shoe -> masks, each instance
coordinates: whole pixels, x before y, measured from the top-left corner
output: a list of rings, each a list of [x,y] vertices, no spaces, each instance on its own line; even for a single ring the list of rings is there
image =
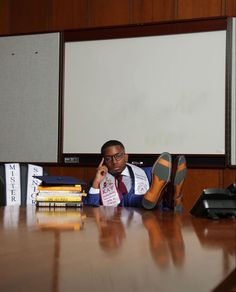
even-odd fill
[[[183,209],[183,198],[182,189],[184,181],[186,176],[187,170],[186,160],[184,156],[182,155],[178,155],[175,161],[176,165],[176,170],[174,175],[173,176],[173,180],[174,192],[173,196],[174,206],[174,210],[177,211],[182,211]]]
[[[142,204],[145,209],[153,209],[160,201],[161,200],[163,191],[168,183],[169,183],[171,175],[172,161],[170,153],[164,152],[158,158],[153,167],[152,172],[152,183],[150,188],[145,194],[142,201]]]
[[[162,201],[163,201],[162,205],[162,209],[165,210],[174,210],[174,202],[173,198],[174,192],[174,187],[172,181],[172,175],[171,173],[171,178],[169,183],[168,183],[163,191]],[[172,174],[173,172],[173,165],[172,167]]]

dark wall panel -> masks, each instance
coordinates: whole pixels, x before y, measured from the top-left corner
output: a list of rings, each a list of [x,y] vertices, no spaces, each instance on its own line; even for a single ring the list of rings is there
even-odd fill
[[[130,5],[128,0],[89,0],[89,11],[90,17],[89,22],[89,26],[105,26],[116,25],[129,24],[130,22]]]
[[[10,32],[13,34],[17,33],[40,32],[49,31],[49,21],[51,9],[51,1],[45,0],[20,0],[22,1],[15,0],[11,0],[10,3]]]
[[[223,187],[226,187],[230,185],[231,183],[236,182],[236,171],[235,167],[234,169],[232,169],[227,168],[223,170],[223,179],[222,177],[223,183],[222,181]]]
[[[225,12],[227,13],[224,13],[228,16],[235,16],[236,14],[236,0],[227,0],[226,3],[225,7],[226,5]]]
[[[0,34],[9,34],[9,16],[10,18],[9,11],[9,1],[7,0],[0,0]]]
[[[81,28],[82,27],[106,26],[136,23],[143,23],[156,21],[180,19],[186,19],[226,15],[231,16],[236,16],[236,0],[211,0],[207,1],[203,0],[43,0],[39,1],[35,0],[0,0],[0,34],[9,34],[35,32],[39,32]]]
[[[52,0],[52,19],[51,23],[53,31],[54,30],[76,29],[78,28],[85,27],[88,25],[88,1],[86,0]]]
[[[160,0],[156,1],[154,0],[153,3],[153,20],[155,21],[168,20],[172,20],[176,18],[176,0]]]
[[[132,2],[131,0],[132,6],[131,5],[132,12],[131,10],[132,16],[132,23],[142,23],[155,21],[170,20],[175,19],[175,6],[176,0],[151,0],[153,1],[147,0],[133,0]]]
[[[184,205],[186,210],[190,210],[194,203],[197,199],[201,193],[204,188],[217,188],[221,187],[220,180],[221,182],[221,170],[215,169],[189,169],[187,173],[186,181],[185,181],[183,190],[184,198]]]
[[[222,14],[222,8],[224,11],[224,6],[225,6],[222,0],[207,0],[209,1],[203,0],[178,0],[177,9],[178,9],[177,13],[179,19],[192,18],[208,17],[215,16],[220,16],[226,14],[223,12]]]
[[[152,22],[153,20],[153,1],[147,0],[134,0],[130,3],[132,3],[131,7],[132,23],[141,23]]]

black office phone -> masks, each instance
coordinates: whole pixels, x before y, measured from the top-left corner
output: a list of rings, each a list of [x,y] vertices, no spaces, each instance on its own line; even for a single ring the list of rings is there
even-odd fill
[[[222,217],[232,217],[236,218],[236,183],[234,183],[225,189],[209,188],[203,190],[200,196],[190,211],[191,214],[198,217],[205,217],[213,219],[218,219]]]
[[[226,188],[232,193],[236,193],[236,182],[233,183]]]

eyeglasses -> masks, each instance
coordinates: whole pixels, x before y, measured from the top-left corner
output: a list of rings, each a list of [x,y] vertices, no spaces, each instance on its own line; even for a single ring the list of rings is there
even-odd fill
[[[104,160],[106,163],[110,163],[113,159],[114,157],[116,161],[120,161],[124,156],[124,152],[120,152],[118,153],[117,153],[113,155],[108,156],[104,156]]]

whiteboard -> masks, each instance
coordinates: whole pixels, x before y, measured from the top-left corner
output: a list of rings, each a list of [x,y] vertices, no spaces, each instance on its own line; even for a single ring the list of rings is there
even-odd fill
[[[24,35],[3,37],[0,38],[0,86],[1,90],[0,95],[0,161],[19,162],[58,162],[58,131],[59,77],[59,53],[60,33],[49,33],[45,34]]]
[[[226,31],[214,31],[183,34],[130,38],[71,42],[65,42],[64,101],[63,144],[63,153],[99,153],[101,145],[109,139],[119,139],[125,144],[127,152],[144,154],[159,153],[166,151],[173,153],[198,154],[225,154],[225,96],[226,48]]]

